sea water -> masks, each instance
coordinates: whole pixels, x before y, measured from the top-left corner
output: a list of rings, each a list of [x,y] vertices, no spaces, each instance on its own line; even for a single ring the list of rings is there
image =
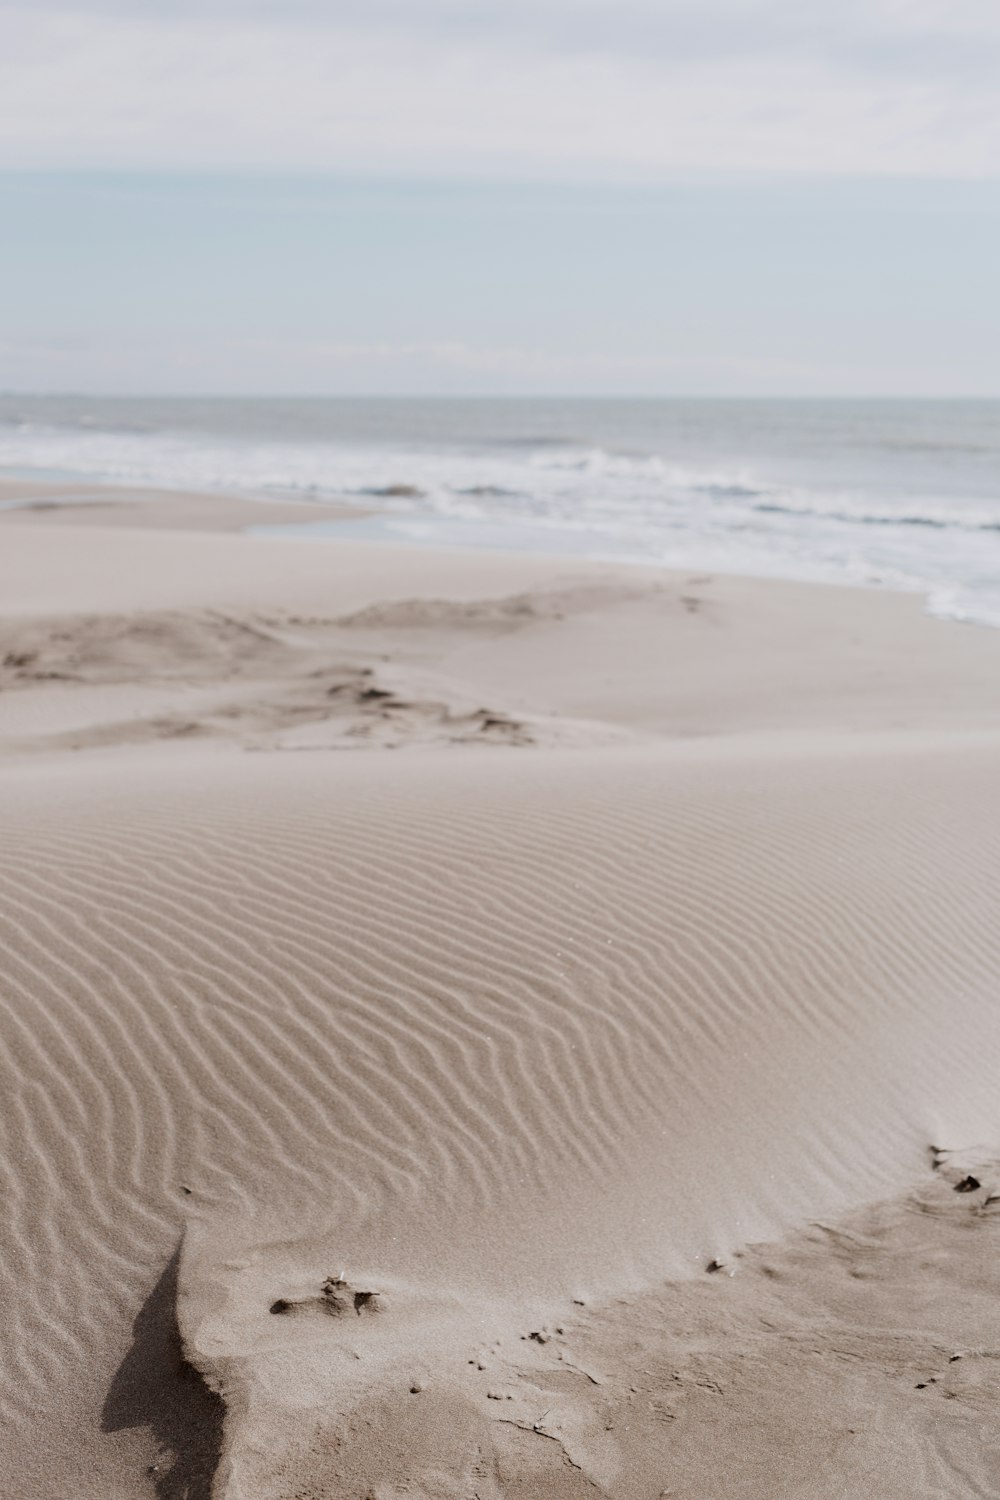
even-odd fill
[[[889,587],[924,592],[934,613],[1000,625],[1000,400],[369,399],[111,398],[0,396],[0,468],[10,473],[127,484],[220,490],[316,504],[316,523],[295,530],[314,545],[344,528],[323,515],[328,501],[349,502],[367,514],[350,529],[399,540],[522,549],[760,576]]]

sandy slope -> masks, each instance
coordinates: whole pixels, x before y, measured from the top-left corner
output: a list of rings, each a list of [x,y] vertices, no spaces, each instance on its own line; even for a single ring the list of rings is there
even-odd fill
[[[987,1152],[930,1167],[928,1149],[1000,1140],[998,850],[988,831],[1000,788],[1000,633],[928,621],[912,599],[516,559],[150,531],[9,523],[0,550],[1,947],[4,1339],[0,1463],[12,1496],[205,1500],[304,1496],[800,1496],[989,1494],[991,1452],[983,1415],[994,1396],[992,1171]],[[834,1233],[796,1228],[880,1197],[892,1201]]]

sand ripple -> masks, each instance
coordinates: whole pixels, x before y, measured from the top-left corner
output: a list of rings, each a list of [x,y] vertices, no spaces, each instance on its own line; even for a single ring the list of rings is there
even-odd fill
[[[320,1235],[344,1262],[472,1305],[489,1297],[529,1310],[576,1294],[605,1297],[689,1270],[802,1217],[877,1195],[917,1168],[926,1146],[1000,1137],[997,1101],[1000,855],[981,824],[999,789],[996,752],[909,737],[905,751],[877,740],[846,753],[624,750],[503,758],[453,752],[447,772],[417,757],[177,756],[149,766],[106,755],[81,764],[13,767],[6,778],[0,926],[3,980],[2,1147],[5,1467],[32,1494],[31,1422],[53,1401],[77,1435],[92,1416],[93,1439],[75,1438],[81,1463],[130,1465],[142,1447],[135,1431],[98,1438],[96,1415],[129,1344],[130,1322],[176,1248],[184,1223],[252,1222],[260,1240]]]

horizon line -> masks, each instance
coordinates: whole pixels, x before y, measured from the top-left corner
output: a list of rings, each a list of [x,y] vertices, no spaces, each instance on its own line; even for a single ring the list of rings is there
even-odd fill
[[[756,394],[746,393],[665,393],[479,392],[446,393],[394,392],[333,392],[299,391],[290,393],[222,391],[136,391],[30,390],[0,389],[0,399],[30,400],[203,401],[456,401],[483,402],[525,401],[676,402],[756,402],[771,401],[812,403],[819,402],[1000,402],[1000,392],[951,394],[779,393]]]

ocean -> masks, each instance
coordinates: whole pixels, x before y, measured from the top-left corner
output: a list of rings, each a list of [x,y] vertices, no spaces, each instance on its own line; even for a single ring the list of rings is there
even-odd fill
[[[317,522],[293,528],[307,545],[344,532],[344,525],[323,517],[325,502],[356,503],[360,518],[345,523],[352,533],[421,543],[520,549],[757,576],[878,586],[924,593],[935,614],[1000,626],[1000,400],[375,399],[111,398],[0,396],[0,471],[14,476],[220,490],[315,503]]]

